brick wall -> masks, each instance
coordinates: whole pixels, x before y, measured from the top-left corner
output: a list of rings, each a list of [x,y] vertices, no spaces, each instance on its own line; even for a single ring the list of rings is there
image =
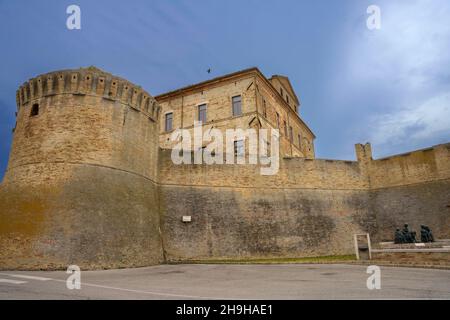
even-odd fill
[[[157,120],[159,109],[152,103],[153,98],[147,93],[126,81],[95,69],[90,68],[52,73],[32,79],[21,87],[18,93],[18,112],[14,138],[7,171],[0,190],[0,268],[28,269],[41,268],[66,268],[70,264],[76,264],[83,268],[115,267],[147,265],[162,261],[162,252],[160,240],[157,190],[158,134]],[[38,115],[31,116],[32,105],[39,105]]]
[[[400,228],[406,223],[419,234],[421,224],[428,225],[433,231],[436,237],[446,239],[450,238],[450,143],[404,154],[368,162],[368,173],[370,180],[371,211],[377,216],[378,226],[378,231],[374,236],[376,240],[392,240],[395,228]]]
[[[407,222],[417,231],[421,223],[430,226],[438,238],[448,238],[450,229],[450,188],[447,176],[449,167],[448,156],[448,145],[440,145],[429,150],[413,152],[408,156],[395,156],[393,160],[372,160],[370,146],[356,145],[358,162],[295,158],[285,158],[281,160],[278,174],[271,176],[261,176],[258,166],[246,165],[174,165],[170,158],[170,150],[162,150],[160,156],[161,211],[166,257],[173,260],[227,257],[297,256],[352,253],[352,233],[369,231],[374,241],[392,240],[395,229]],[[192,223],[182,223],[182,215],[192,216]],[[435,170],[424,170],[423,165],[434,166]],[[402,179],[390,172],[401,172],[403,167]]]
[[[141,266],[176,260],[229,257],[309,256],[353,253],[352,234],[358,232],[369,232],[374,240],[392,240],[394,228],[408,222],[415,230],[421,223],[430,226],[438,238],[448,238],[450,230],[450,144],[373,161],[370,145],[356,145],[357,161],[345,161],[313,159],[313,149],[303,147],[297,150],[282,136],[281,143],[282,157],[278,174],[270,176],[261,175],[260,167],[253,165],[173,165],[167,133],[163,132],[164,112],[174,111],[174,127],[192,128],[199,103],[207,102],[210,119],[204,128],[246,128],[259,116],[263,129],[274,121],[274,110],[287,111],[257,72],[229,83],[161,102],[162,107],[146,92],[125,80],[92,68],[57,72],[37,77],[24,84],[17,92],[18,114],[8,168],[0,188],[0,268],[26,269],[65,268],[70,264],[77,264],[84,269]],[[231,96],[242,94],[243,116],[231,118]],[[298,118],[293,128],[312,141],[313,135]],[[267,98],[267,104],[274,106],[266,118],[261,116],[261,100]],[[39,105],[39,114],[31,116],[34,103]],[[182,223],[184,215],[192,216],[192,223]]]
[[[162,150],[160,155],[161,211],[164,240],[166,255],[169,260],[198,259],[210,257],[291,256],[302,256],[328,254],[346,254],[352,252],[352,235],[356,232],[373,232],[375,221],[368,209],[368,182],[357,162],[343,161],[311,160],[300,158],[281,159],[279,174],[271,176],[261,176],[258,166],[248,165],[174,165],[170,158],[171,150]],[[192,216],[192,223],[183,223],[181,218],[185,215]]]
[[[253,126],[252,121],[257,116],[262,128],[274,128],[280,129],[280,154],[284,156],[290,156],[314,158],[314,148],[313,141],[315,137],[303,121],[298,116],[292,104],[289,106],[278,94],[260,72],[252,71],[243,73],[236,77],[216,82],[212,82],[206,85],[191,89],[182,89],[178,92],[157,97],[161,106],[163,115],[160,120],[160,147],[165,148],[171,148],[175,144],[169,140],[171,132],[165,132],[165,114],[173,112],[173,129],[184,128],[191,129],[194,124],[194,120],[198,120],[198,105],[207,104],[207,119],[204,130],[211,128],[225,129],[230,128],[240,128],[245,129]],[[232,96],[241,95],[242,99],[242,117],[235,117],[232,113]],[[290,141],[289,132],[289,127],[293,128],[293,141]],[[280,127],[278,128],[276,117],[277,112],[279,115]],[[264,116],[264,100],[266,107],[266,116]],[[289,135],[285,134],[285,122]],[[300,133],[302,142],[300,145],[298,137]]]

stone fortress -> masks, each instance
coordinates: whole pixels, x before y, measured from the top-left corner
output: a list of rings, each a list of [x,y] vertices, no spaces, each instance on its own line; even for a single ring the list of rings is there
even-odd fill
[[[407,222],[417,231],[421,223],[430,226],[437,238],[448,238],[450,230],[450,143],[378,160],[372,158],[370,144],[356,144],[357,161],[314,159],[314,135],[298,114],[300,103],[287,77],[275,76],[268,79],[255,67],[153,97],[137,85],[93,67],[48,73],[29,80],[17,90],[17,119],[7,171],[0,187],[0,269],[64,269],[73,263],[85,269],[132,267],[180,261],[235,258],[294,257],[353,254],[353,233],[368,232],[374,241],[392,240],[394,230]],[[177,128],[193,129],[194,120],[203,120],[203,128],[280,128],[280,169],[276,175],[260,175],[258,165],[238,165],[174,164],[171,159],[170,133]]]

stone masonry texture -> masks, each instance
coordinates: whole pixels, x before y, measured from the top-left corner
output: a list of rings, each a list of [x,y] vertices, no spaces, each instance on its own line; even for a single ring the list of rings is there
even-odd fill
[[[228,258],[293,257],[346,254],[353,253],[353,233],[369,232],[374,242],[392,240],[394,229],[408,223],[418,232],[421,223],[430,226],[437,238],[448,238],[450,234],[450,143],[383,159],[373,160],[370,144],[355,146],[357,161],[315,159],[313,141],[315,136],[296,113],[295,94],[287,88],[290,104],[285,103],[274,88],[289,80],[277,76],[269,81],[255,68],[221,79],[153,98],[137,85],[93,67],[48,73],[29,80],[17,90],[17,121],[7,171],[0,187],[0,269],[64,269],[73,263],[84,269],[134,267],[177,261]],[[198,105],[208,104],[208,121],[203,128],[221,128],[276,127],[276,113],[294,129],[294,141],[281,135],[279,173],[271,176],[261,176],[259,165],[238,165],[174,164],[171,159],[170,132],[164,132],[164,114],[172,111],[174,128],[192,129]],[[242,116],[234,117],[230,112],[231,96],[242,95]],[[182,216],[191,216],[191,222],[182,222]]]

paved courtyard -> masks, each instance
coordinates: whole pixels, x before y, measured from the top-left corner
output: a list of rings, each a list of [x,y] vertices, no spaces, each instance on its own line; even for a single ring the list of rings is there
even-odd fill
[[[275,265],[165,265],[142,268],[98,271],[81,271],[81,289],[67,290],[66,281],[70,275],[63,271],[35,271],[31,272],[7,271],[0,271],[0,299],[450,299],[450,270],[410,268],[381,267],[381,289],[368,290],[366,280],[371,275],[366,273],[366,267],[359,265],[280,264]]]

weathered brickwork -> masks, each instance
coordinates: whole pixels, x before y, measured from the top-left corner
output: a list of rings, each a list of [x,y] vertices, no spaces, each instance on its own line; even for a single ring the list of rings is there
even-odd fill
[[[431,148],[416,151],[383,159],[376,160],[370,162],[369,174],[370,178],[371,188],[375,189],[382,188],[415,184],[419,183],[450,179],[449,150],[450,146],[448,144],[438,146]]]
[[[51,73],[30,80],[19,89],[17,123],[8,167],[0,192],[0,268],[64,268],[73,263],[85,268],[137,266],[159,263],[163,260],[160,240],[157,184],[158,128],[159,107],[150,95],[135,85],[94,68],[89,68]],[[142,252],[142,247],[151,249]]]
[[[315,137],[311,131],[304,123],[298,115],[296,111],[296,106],[291,102],[290,106],[274,89],[273,86],[269,86],[266,81],[259,77],[257,84],[258,113],[262,123],[262,128],[275,128],[279,129],[281,137],[281,154],[287,156],[314,158],[314,147],[313,142]],[[289,130],[292,126],[292,143]]]
[[[380,240],[392,239],[392,230],[407,222],[415,231],[420,231],[420,224],[430,225],[438,238],[449,238],[450,234],[450,143],[383,159],[369,161],[368,174],[370,180],[371,210],[376,214],[380,228],[375,237]]]
[[[280,165],[279,172],[275,175],[261,175],[259,166],[247,164],[243,165],[176,165],[171,160],[171,150],[160,150],[159,180],[161,184],[179,185],[210,186],[245,187],[278,188],[287,189],[285,188],[323,189],[368,190],[368,179],[358,162],[347,161],[294,158],[288,158],[280,159]]]
[[[161,186],[161,197],[163,231],[166,255],[171,261],[190,259],[215,258],[280,257],[312,256],[334,254],[345,254],[352,251],[352,234],[366,229],[374,222],[367,219],[367,195],[364,191],[347,190],[246,188],[178,186]],[[181,215],[190,215],[193,222],[186,223],[182,222]]]
[[[167,258],[176,260],[219,257],[223,258],[318,255],[323,254],[349,254],[353,252],[352,237],[354,233],[369,232],[374,241],[392,241],[393,231],[408,222],[414,230],[420,230],[420,224],[430,225],[437,238],[448,238],[450,230],[450,182],[447,174],[450,167],[450,144],[437,146],[425,151],[427,159],[422,159],[423,151],[412,152],[409,156],[412,160],[408,164],[408,170],[403,179],[403,185],[390,185],[395,176],[383,175],[379,164],[397,160],[398,156],[383,160],[372,160],[370,146],[356,145],[358,161],[312,160],[301,158],[286,158],[281,161],[279,174],[272,176],[261,176],[257,167],[249,165],[174,165],[170,160],[170,150],[162,151],[160,155],[161,210]],[[400,161],[398,168],[389,166],[384,172],[399,171],[405,164]],[[423,162],[440,169],[423,171]],[[372,187],[372,172],[378,172],[376,183],[376,187]],[[182,223],[182,215],[192,216],[192,222]],[[409,159],[401,156],[402,161]]]
[[[142,266],[171,261],[195,259],[263,257],[295,257],[353,253],[353,233],[369,232],[374,241],[392,240],[394,228],[408,222],[416,231],[422,223],[430,226],[437,238],[448,238],[450,230],[450,143],[373,161],[370,144],[356,146],[357,161],[347,161],[314,159],[314,135],[297,114],[299,102],[286,77],[278,76],[267,79],[255,68],[222,77],[153,98],[139,87],[95,68],[87,68],[49,73],[27,81],[17,92],[17,123],[7,171],[0,187],[0,269],[38,269],[65,268],[72,263],[88,269]],[[207,103],[207,120],[202,130],[213,128],[277,128],[277,112],[280,118],[280,168],[276,175],[261,175],[259,165],[193,165],[175,165],[171,159],[171,131],[165,132],[165,113],[173,112],[173,127],[193,130],[194,120],[198,119],[198,105]],[[242,115],[232,115],[232,96],[241,95]],[[293,142],[284,134],[284,121],[293,131]],[[191,216],[191,222],[182,222],[183,216]]]
[[[162,148],[172,148],[176,142],[171,141],[170,136],[173,130],[182,128],[192,131],[194,121],[199,120],[198,109],[200,105],[207,105],[207,120],[203,125],[203,130],[208,130],[212,128],[220,129],[249,128],[268,128],[279,129],[280,135],[280,154],[284,156],[290,156],[314,158],[314,148],[313,141],[315,137],[312,132],[297,114],[293,96],[295,93],[290,94],[291,98],[289,104],[284,97],[288,94],[289,87],[287,83],[282,84],[279,79],[267,80],[258,69],[253,68],[226,76],[157,96],[156,98],[161,106],[163,115],[160,121],[160,142]],[[238,116],[233,115],[232,108],[232,100],[233,96],[241,96],[242,102],[242,115]],[[165,116],[168,112],[173,115],[173,129],[167,132],[165,126]],[[283,96],[273,87],[272,82],[276,84],[277,88],[284,86]],[[292,127],[292,142],[290,131]]]

